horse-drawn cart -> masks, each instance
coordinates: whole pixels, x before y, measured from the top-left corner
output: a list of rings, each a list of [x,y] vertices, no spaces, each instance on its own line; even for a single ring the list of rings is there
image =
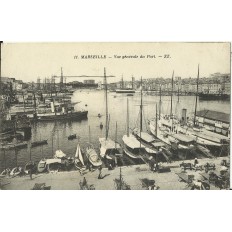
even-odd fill
[[[183,161],[180,165],[180,166],[184,171],[188,169],[191,170],[192,170],[193,166],[193,164],[191,163],[186,163]]]
[[[194,178],[194,175],[188,175],[184,173],[177,173],[175,174],[179,177],[179,181],[182,182],[184,182],[188,184],[192,183]]]
[[[215,170],[216,169],[216,165],[213,163],[211,163],[207,162],[204,166],[206,174],[209,170]]]
[[[155,185],[155,180],[151,180],[147,178],[144,178],[139,180],[142,182],[142,188],[144,188],[148,190],[158,190],[159,188],[160,187]]]

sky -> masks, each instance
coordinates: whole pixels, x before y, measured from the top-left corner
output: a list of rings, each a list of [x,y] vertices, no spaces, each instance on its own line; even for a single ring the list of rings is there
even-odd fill
[[[86,75],[91,76],[103,76],[105,66],[107,75],[114,75],[108,82],[116,82],[121,80],[122,75],[125,80],[130,80],[133,75],[137,81],[142,75],[143,79],[160,77],[167,78],[171,78],[174,69],[175,76],[180,76],[184,78],[192,77],[193,78],[197,76],[197,66],[200,65],[200,77],[207,77],[211,74],[218,72],[223,73],[230,73],[230,43],[136,43],[131,43],[8,43],[2,44],[2,77],[13,77],[24,82],[35,81],[36,83],[38,76],[42,79],[46,77],[51,78],[52,75],[60,76],[62,66],[64,76]],[[106,56],[106,59],[82,59],[81,56],[92,55]],[[93,78],[67,78],[67,82],[75,80],[80,81],[84,79],[93,79],[97,82],[102,80],[102,78]],[[75,55],[79,58],[74,59]],[[131,59],[127,56],[133,56]]]

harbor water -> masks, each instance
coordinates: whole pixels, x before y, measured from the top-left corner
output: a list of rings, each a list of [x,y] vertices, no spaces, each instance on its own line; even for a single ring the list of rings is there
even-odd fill
[[[76,151],[77,139],[72,140],[68,140],[68,136],[72,134],[77,134],[80,138],[80,142],[81,148],[85,149],[89,141],[97,149],[99,149],[99,137],[105,137],[105,94],[103,90],[76,90],[72,97],[72,102],[81,102],[74,106],[78,109],[88,109],[88,119],[77,122],[75,121],[37,122],[32,123],[32,133],[31,142],[46,139],[47,139],[49,144],[29,149],[28,148],[17,150],[6,150],[4,155],[3,150],[0,150],[0,171],[4,169],[4,166],[11,168],[17,166],[15,165],[23,166],[30,160],[30,156],[33,161],[38,162],[43,158],[52,158],[56,150],[60,149],[68,156],[74,156]],[[135,127],[139,127],[140,93],[136,92],[133,96],[127,96],[127,94],[117,94],[114,92],[109,92],[108,95],[109,125],[109,137],[115,140],[116,132],[116,121],[117,123],[117,140],[122,144],[122,137],[126,132],[127,127],[126,123],[127,113],[127,97],[129,100],[129,126],[132,130]],[[143,131],[149,130],[147,123],[149,119],[154,118],[156,113],[156,103],[159,110],[159,96],[154,96],[143,94]],[[195,96],[180,96],[178,101],[178,96],[173,96],[173,112],[180,117],[182,108],[187,109],[187,116],[192,118],[195,105]],[[230,113],[230,101],[199,101],[197,110],[207,109],[226,113]],[[170,96],[162,96],[161,112],[165,114],[170,114]],[[133,161],[128,158],[124,158],[128,160],[127,164],[133,164]],[[101,123],[103,124],[103,129],[99,128]],[[98,113],[103,116],[98,117]]]

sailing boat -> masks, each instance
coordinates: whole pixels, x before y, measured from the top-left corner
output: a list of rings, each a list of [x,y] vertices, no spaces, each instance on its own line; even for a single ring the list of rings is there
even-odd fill
[[[37,172],[37,164],[36,166],[35,162],[32,161],[31,156],[31,152],[32,144],[30,141],[28,145],[30,157],[29,158],[29,162],[27,162],[25,166],[24,171],[26,174],[29,174],[30,169],[31,170],[33,175],[35,173]]]
[[[107,86],[107,82],[106,71],[104,67],[104,74],[105,90],[106,112],[105,132],[105,137],[103,138],[99,138],[100,148],[100,156],[109,159],[113,159],[108,155],[111,154],[120,154],[120,150],[122,149],[120,144],[113,140],[109,138],[108,134],[109,130],[109,122],[108,105]]]
[[[143,130],[143,100],[142,83],[142,77],[141,80],[141,95],[140,112],[140,128],[135,128],[132,133],[141,144],[142,145],[145,147],[145,153],[150,156],[151,155],[155,155],[157,153],[157,149],[156,151],[152,146],[152,143],[155,142],[156,139],[151,135]]]
[[[86,166],[85,166],[83,158],[82,153],[79,142],[78,142],[76,151],[75,155],[75,159],[74,163],[76,168],[80,170],[85,170],[86,168]]]
[[[188,150],[192,150],[195,146],[195,140],[191,136],[180,134],[178,134],[180,123],[176,116],[173,113],[173,84],[174,72],[173,70],[172,78],[172,82],[171,101],[170,114],[168,115],[161,115],[161,112],[159,112],[159,119],[157,124],[157,119],[150,120],[149,126],[152,134],[165,143],[172,146],[173,149],[179,151],[183,150],[187,151]],[[161,101],[160,99],[160,103],[161,105]]]
[[[197,88],[195,102],[195,108],[193,122],[189,124],[192,124],[190,125],[186,125],[179,128],[179,131],[184,134],[187,135],[188,135],[195,139],[197,144],[201,146],[201,145],[205,146],[209,148],[215,149],[217,147],[222,147],[222,146],[225,141],[228,145],[229,141],[229,138],[225,136],[209,131],[205,128],[203,127],[199,127],[198,124],[196,116],[197,115],[198,95],[199,74],[199,64],[198,66],[197,84]]]
[[[99,156],[93,146],[90,142],[90,125],[89,128],[89,143],[86,149],[86,156],[88,159],[91,165],[95,166],[93,167],[98,167],[102,165],[102,162]]]
[[[142,159],[141,155],[144,153],[145,153],[145,146],[140,142],[142,141],[138,141],[134,134],[130,133],[129,132],[129,102],[127,97],[127,134],[123,136],[122,141],[123,139],[124,144],[124,148],[123,149],[126,155],[133,159]],[[141,130],[140,131],[140,137],[142,136],[141,131]],[[140,124],[140,129],[141,129],[141,123]],[[142,107],[141,105],[140,107]],[[142,86],[141,87],[142,89]]]
[[[124,93],[126,93],[128,97],[129,96],[134,96],[132,95],[136,92],[135,91],[133,87],[133,76],[132,79],[132,87],[130,88],[124,88],[124,84],[123,77],[122,75],[121,86],[121,88],[120,89],[116,89],[115,92],[117,93],[121,93],[119,94]]]
[[[114,179],[115,185],[116,190],[131,190],[130,184],[129,186],[123,179],[122,175],[121,166],[120,168],[120,174],[119,178],[116,178]]]

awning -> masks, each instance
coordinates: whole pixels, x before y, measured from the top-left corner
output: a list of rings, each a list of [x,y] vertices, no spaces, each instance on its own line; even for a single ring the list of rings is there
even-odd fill
[[[122,139],[126,146],[131,147],[129,148],[134,149],[142,147],[144,148],[144,145],[140,144],[140,142],[132,135],[129,136],[129,137],[126,135],[124,135]]]
[[[115,149],[119,148],[117,149],[121,148],[120,144],[118,143],[115,144],[115,141],[114,141],[109,138],[106,140],[106,138],[99,138],[99,141],[101,145],[102,148],[103,146],[105,150],[109,149],[113,149],[117,148]]]
[[[193,138],[187,135],[181,134],[172,134],[171,136],[180,141],[186,142],[187,143],[192,142],[195,140]]]
[[[66,153],[65,155],[61,150],[57,150],[55,153],[54,157],[57,158],[62,158],[66,157]]]
[[[134,132],[136,133],[136,135],[144,141],[148,143],[150,143],[156,140],[155,139],[152,135],[151,135],[146,132],[141,132],[141,136],[140,137],[140,132],[138,131]]]
[[[61,163],[61,159],[47,159],[46,162],[46,164],[59,163]]]
[[[160,147],[165,146],[165,143],[161,142],[154,142],[151,144],[155,147]]]

